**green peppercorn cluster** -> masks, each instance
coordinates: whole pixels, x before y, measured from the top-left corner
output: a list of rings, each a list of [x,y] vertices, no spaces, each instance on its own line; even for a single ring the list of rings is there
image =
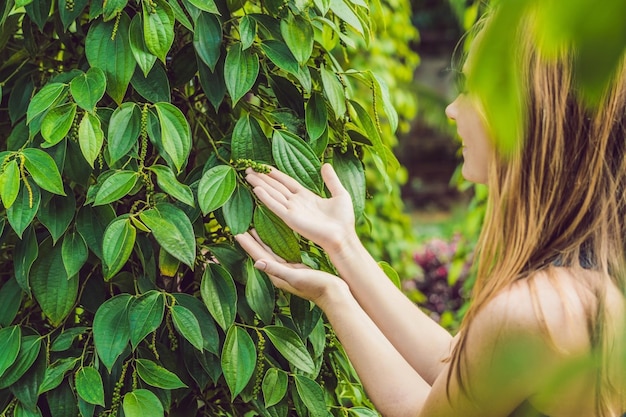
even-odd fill
[[[74,0],[66,0],[65,9],[70,12],[74,10]]]
[[[250,159],[237,159],[234,164],[236,169],[241,169],[252,168],[255,172],[264,173],[269,173],[271,169],[268,165],[257,162]]]
[[[265,339],[261,332],[257,331],[258,339],[258,343],[257,347],[258,355],[257,364],[255,374],[255,381],[253,391],[253,397],[257,397],[259,395],[261,387],[265,369],[265,358],[264,353],[266,340]]]

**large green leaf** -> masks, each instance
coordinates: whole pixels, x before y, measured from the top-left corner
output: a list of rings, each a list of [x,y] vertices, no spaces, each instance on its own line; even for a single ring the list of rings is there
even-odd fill
[[[237,294],[234,281],[229,271],[219,264],[209,264],[204,271],[200,288],[202,298],[209,311],[215,320],[222,329],[226,330],[233,324],[237,310]]]
[[[41,201],[41,193],[39,187],[30,184],[30,191],[23,183],[14,204],[6,211],[9,223],[20,239],[24,231],[33,220],[39,208]]]
[[[280,29],[282,36],[293,55],[301,66],[307,62],[311,55],[313,50],[314,36],[313,28],[309,20],[307,20],[300,16],[289,14],[287,18],[281,19],[280,25]]]
[[[348,191],[352,198],[354,212],[357,219],[361,217],[365,208],[366,189],[365,174],[363,164],[353,153],[348,153],[342,154],[335,151],[333,158],[333,166],[342,184]]]
[[[127,348],[130,337],[130,327],[128,317],[128,308],[132,300],[131,294],[120,294],[106,301],[100,306],[96,312],[93,323],[93,334],[96,351],[102,362],[110,372],[116,360],[124,351]]]
[[[20,188],[20,173],[17,161],[14,159],[5,164],[4,170],[0,176],[0,197],[5,208],[7,209],[12,206],[18,196]]]
[[[68,28],[75,19],[80,16],[85,8],[89,2],[89,0],[59,0],[58,5],[58,10],[63,27],[66,32]]]
[[[48,198],[44,199],[37,214],[38,219],[49,231],[53,239],[54,245],[58,240],[66,231],[74,217],[76,210],[76,203],[74,195],[71,191],[65,196],[52,195]]]
[[[241,43],[235,43],[230,48],[227,53],[224,70],[226,87],[231,97],[233,108],[241,98],[252,89],[256,81],[259,71],[259,57],[250,49],[243,50]]]
[[[202,334],[198,320],[190,310],[183,306],[179,305],[174,305],[171,309],[172,320],[177,331],[190,343],[197,349],[201,351],[203,348],[203,341]]]
[[[219,165],[206,171],[200,180],[198,187],[198,199],[200,210],[206,215],[222,206],[232,195],[237,185],[236,178],[236,172],[230,165]]]
[[[312,141],[318,139],[324,132],[327,128],[328,122],[328,113],[324,99],[319,93],[313,93],[310,97],[305,108],[305,121],[307,133]]]
[[[11,278],[0,287],[0,306],[3,306],[0,310],[0,327],[5,327],[10,325],[16,318],[22,302],[22,291],[16,279]]]
[[[215,110],[219,108],[226,95],[226,87],[224,73],[224,58],[219,58],[215,68],[213,71],[205,64],[200,59],[197,64],[198,68],[198,74],[203,91]]]
[[[215,67],[220,56],[223,36],[221,22],[214,14],[202,12],[197,19],[194,34],[193,44],[199,58],[213,71],[215,71]]]
[[[114,111],[108,125],[108,150],[110,158],[110,162],[113,163],[117,161],[127,154],[136,144],[141,130],[141,111],[135,103],[131,102],[124,103]]]
[[[87,111],[94,111],[96,105],[104,95],[106,88],[106,76],[103,70],[97,67],[92,67],[85,73],[81,74],[73,79],[70,84],[70,91],[76,103],[82,108]]]
[[[170,390],[187,387],[187,385],[183,383],[177,375],[152,361],[144,359],[136,359],[136,365],[137,371],[141,379],[148,384],[155,387]]]
[[[231,393],[231,398],[235,398],[245,387],[254,373],[257,359],[255,345],[247,331],[233,324],[228,330],[221,357],[221,363],[224,376]]]
[[[216,355],[219,355],[219,343],[220,345],[219,335],[214,321],[206,307],[201,300],[193,296],[183,293],[176,293],[174,296],[178,304],[183,306],[190,310],[198,320],[202,334],[203,345],[203,349]]]
[[[48,111],[42,120],[41,127],[41,134],[46,142],[45,146],[51,146],[56,144],[65,138],[69,132],[73,124],[77,106],[76,103],[67,103],[55,107]]]
[[[253,199],[251,194],[245,186],[237,185],[236,189],[228,201],[224,205],[222,211],[227,225],[233,235],[243,233],[249,228],[252,221],[253,213]]]
[[[163,405],[156,395],[150,391],[145,389],[137,389],[124,395],[123,404],[123,409],[125,417],[144,417],[148,416],[153,417],[164,417],[164,412]]]
[[[125,265],[129,258],[134,246],[136,235],[136,228],[132,225],[129,217],[118,218],[109,224],[104,233],[103,250],[103,274],[105,280],[109,280]]]
[[[294,233],[284,222],[268,209],[262,206],[257,206],[254,212],[253,219],[256,230],[260,237],[277,255],[290,262],[301,262],[301,257],[298,240]]]
[[[58,326],[68,315],[74,307],[78,293],[78,276],[68,277],[63,262],[61,245],[52,246],[50,239],[43,241],[40,247],[40,254],[32,267],[30,278],[31,287],[35,298],[46,316],[54,326]]]
[[[138,179],[138,173],[134,171],[127,171],[123,170],[121,171],[117,171],[105,179],[97,191],[95,198],[94,206],[107,204],[118,200],[127,195],[134,187]]]
[[[105,405],[104,398],[104,390],[101,376],[95,368],[90,366],[91,367],[82,367],[76,372],[74,380],[77,393],[82,399],[88,403],[104,406]]]
[[[196,246],[195,235],[190,221],[186,214],[178,208],[168,203],[159,203],[154,208],[143,211],[140,215],[142,221],[151,231],[158,243],[170,254],[193,269],[196,255]]]
[[[40,335],[29,335],[27,336],[22,336],[19,349],[19,352],[14,362],[4,373],[0,379],[0,389],[4,389],[16,383],[31,367],[35,362],[41,350],[42,343]]]
[[[149,169],[156,174],[157,179],[157,183],[161,189],[172,197],[192,207],[195,207],[194,197],[190,187],[185,184],[180,183],[170,168],[162,165],[152,165]]]
[[[94,163],[100,153],[104,140],[104,133],[101,126],[101,121],[95,114],[89,113],[85,113],[79,125],[78,132],[78,137],[80,148],[85,159],[93,169]]]
[[[295,75],[298,73],[299,64],[287,45],[283,42],[278,40],[266,40],[260,46],[270,60],[281,69]]]
[[[312,191],[321,194],[322,186],[322,181],[320,173],[321,163],[318,157],[309,145],[300,138],[289,132],[275,130],[272,141],[272,153],[278,167],[282,171],[293,177],[306,187]]]
[[[256,118],[252,117],[248,114],[244,114],[236,123],[232,133],[231,150],[233,160],[244,159],[249,159],[253,161],[269,164],[272,162],[271,155],[271,145],[260,126]]]
[[[174,38],[174,26],[175,18],[171,7],[165,0],[153,0],[152,2],[142,1],[144,38],[147,49],[164,63],[166,62],[166,56],[172,45]]]
[[[145,41],[143,25],[141,14],[137,13],[133,18],[130,24],[129,31],[129,40],[132,53],[138,65],[145,76],[149,73],[158,58],[148,50]]]
[[[168,75],[162,63],[160,63],[153,66],[148,75],[144,76],[142,72],[138,69],[135,72],[131,80],[131,84],[137,93],[147,100],[153,103],[162,102],[171,102],[171,88]]]
[[[274,287],[268,277],[260,271],[254,268],[252,260],[248,258],[245,265],[246,277],[245,297],[248,303],[254,312],[258,314],[262,321],[266,324],[270,324],[272,320],[275,303],[275,294]]]
[[[329,415],[324,398],[324,391],[315,381],[305,376],[299,375],[294,375],[298,395],[309,411],[312,417],[328,417]]]
[[[87,260],[88,256],[88,248],[86,243],[82,236],[77,231],[73,231],[65,234],[62,244],[62,256],[65,269],[68,276],[73,276],[78,273]]]
[[[20,350],[21,338],[21,328],[18,326],[11,326],[0,329],[0,351],[3,353],[0,356],[0,379],[4,373],[15,361]]]
[[[37,258],[39,253],[39,244],[33,227],[26,228],[26,230],[21,239],[16,242],[14,254],[14,267],[15,279],[24,292],[30,296],[31,292],[29,281],[30,271],[34,262]]]
[[[160,326],[163,320],[165,308],[165,299],[162,293],[152,290],[144,294],[133,300],[128,309],[128,316],[130,327],[130,339],[133,349],[136,349],[141,341]]]
[[[45,152],[36,148],[25,148],[22,152],[22,154],[25,158],[24,164],[26,168],[31,175],[33,179],[41,188],[56,194],[65,195],[61,176],[53,158]]]
[[[179,173],[186,163],[191,149],[191,133],[189,125],[183,113],[175,106],[169,103],[156,103],[154,106],[157,112],[161,131],[161,139],[164,150],[171,159]]]
[[[287,391],[288,383],[288,377],[285,372],[276,368],[271,368],[267,370],[262,382],[262,390],[266,409],[267,408],[279,403],[284,397]]]
[[[68,89],[67,85],[62,83],[47,83],[42,89],[37,92],[28,105],[27,114],[27,123],[29,123],[36,117],[40,115],[52,107],[56,103],[61,100],[67,95]]]
[[[262,329],[267,335],[278,351],[295,367],[307,373],[311,374],[315,372],[315,366],[313,360],[299,336],[292,330],[286,327],[271,325],[273,326],[266,326]]]
[[[346,112],[345,95],[344,89],[336,74],[323,66],[320,70],[322,82],[324,89],[324,93],[335,114],[335,119],[339,119],[343,117]]]
[[[121,104],[135,69],[136,62],[130,46],[129,33],[130,19],[126,13],[122,12],[117,25],[115,21],[108,21],[96,20],[90,27],[85,42],[85,54],[91,67],[99,68],[106,74],[106,91],[116,103]],[[114,28],[118,29],[114,34]]]

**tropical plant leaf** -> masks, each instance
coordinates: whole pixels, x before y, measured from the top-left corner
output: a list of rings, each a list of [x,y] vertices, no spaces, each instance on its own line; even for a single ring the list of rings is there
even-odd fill
[[[161,131],[161,139],[164,150],[173,162],[178,173],[187,161],[191,147],[191,134],[189,125],[183,113],[176,107],[169,103],[156,103],[154,106],[157,112]]]
[[[96,312],[93,323],[93,334],[96,351],[99,357],[102,362],[110,372],[116,360],[124,351],[127,348],[130,337],[130,327],[128,317],[128,309],[132,299],[131,295],[123,293],[113,297],[103,303]]]
[[[253,215],[253,222],[257,232],[262,240],[279,256],[288,261],[297,263],[301,261],[301,257],[298,239],[294,233],[284,222],[268,209],[262,206],[257,206]]]
[[[294,375],[296,387],[298,394],[310,413],[311,417],[328,417],[328,412],[324,398],[324,392],[317,382],[303,375]]]
[[[209,264],[204,271],[200,288],[202,298],[210,313],[221,328],[226,331],[233,323],[237,309],[237,293],[233,278],[227,269],[218,264]]]
[[[104,398],[104,389],[102,379],[97,370],[93,367],[89,366],[90,367],[82,367],[76,372],[74,380],[77,393],[80,397],[88,403],[104,406],[105,405]]]
[[[65,193],[62,181],[61,176],[53,158],[48,154],[40,149],[32,148],[26,148],[21,152],[25,159],[24,164],[26,168],[31,175],[33,179],[41,188],[56,194],[65,195]]]
[[[166,62],[166,56],[172,45],[174,38],[174,25],[175,19],[173,11],[170,5],[165,0],[154,0],[150,3],[142,1],[144,38],[147,49],[164,63]]]
[[[39,209],[41,201],[41,193],[39,187],[31,185],[29,190],[23,183],[15,201],[6,211],[6,212],[9,223],[18,236],[21,238],[24,231],[31,223]]]
[[[46,142],[45,146],[51,146],[56,144],[65,138],[68,134],[73,124],[77,106],[76,103],[67,103],[55,107],[48,111],[42,120],[41,127],[41,134]]]
[[[126,217],[116,219],[108,225],[104,232],[103,251],[103,274],[105,280],[110,280],[127,262],[134,247],[136,235],[136,229],[131,223],[130,218]]]
[[[295,331],[285,327],[272,325],[262,328],[278,351],[293,365],[297,368],[307,373],[311,374],[315,372],[315,367],[314,362],[301,339],[299,337]]]
[[[62,83],[48,83],[32,97],[32,99],[28,105],[26,122],[29,123],[36,117],[47,111],[49,109],[55,104],[67,96],[68,86]]]
[[[198,57],[209,67],[212,72],[215,72],[215,67],[221,54],[222,40],[223,35],[221,22],[214,14],[202,12],[198,17],[195,28],[193,44]]]
[[[14,364],[20,350],[21,338],[21,330],[19,326],[11,326],[0,329],[0,351],[3,353],[0,357],[0,378],[4,374],[9,367]]]
[[[233,324],[228,330],[221,357],[221,363],[224,376],[231,393],[231,397],[234,398],[243,390],[254,373],[257,358],[255,346],[250,335],[242,328]]]
[[[227,225],[233,235],[244,233],[249,227],[252,221],[253,213],[253,199],[251,194],[245,186],[238,185],[229,200],[223,205],[222,212]]]
[[[147,416],[156,417],[164,417],[164,412],[163,405],[155,394],[148,390],[144,389],[136,389],[124,395],[123,404],[123,410],[126,417],[143,417]]]
[[[132,19],[129,28],[129,40],[131,51],[138,65],[143,73],[146,77],[154,65],[157,59],[157,57],[149,51],[145,41],[144,31],[143,26],[142,15],[138,13]]]
[[[287,131],[281,131],[275,130],[272,141],[272,153],[277,166],[282,171],[293,177],[306,187],[317,194],[321,194],[322,186],[322,181],[320,173],[321,167],[321,162],[310,146],[300,138]]]
[[[94,165],[94,161],[98,158],[104,141],[104,133],[102,129],[100,119],[95,115],[91,113],[85,113],[79,125],[78,134],[79,145],[85,159],[93,169]]]
[[[172,319],[174,326],[179,333],[197,349],[201,351],[203,348],[203,343],[202,334],[198,320],[190,310],[180,305],[174,305],[171,309]]]
[[[185,184],[180,183],[170,168],[162,165],[152,165],[149,169],[156,174],[157,179],[157,183],[162,190],[171,196],[184,203],[192,207],[195,207],[194,197],[190,187]]]
[[[100,186],[95,197],[94,206],[104,205],[119,200],[130,192],[135,185],[138,179],[138,173],[134,171],[121,170],[113,173],[113,174],[106,178]]]
[[[157,291],[153,290],[145,293],[133,300],[128,309],[128,316],[130,328],[130,341],[134,351],[141,341],[160,326],[163,320],[165,308],[165,300],[163,294]]]
[[[256,81],[259,71],[259,59],[257,55],[249,49],[243,50],[241,43],[235,43],[230,48],[227,53],[224,70],[226,87],[231,97],[233,108],[241,98],[252,89]]]
[[[96,105],[104,95],[106,90],[106,76],[103,70],[96,67],[91,68],[85,73],[79,75],[73,79],[70,84],[70,92],[76,103],[77,104],[86,111],[93,112]],[[107,4],[111,2],[111,0],[107,0]]]
[[[141,129],[141,111],[135,103],[129,102],[124,103],[113,112],[108,127],[108,133],[107,137],[108,143],[108,150],[111,163],[114,163],[130,152],[130,151],[137,143]]]
[[[18,196],[20,188],[20,174],[18,165],[16,160],[14,159],[6,163],[4,170],[0,176],[0,197],[5,208],[7,209],[12,206]]]
[[[245,263],[246,279],[245,296],[248,303],[254,312],[258,314],[262,321],[266,324],[270,324],[272,320],[275,303],[275,294],[274,287],[268,277],[260,271],[254,268],[252,260],[248,258]]]
[[[177,375],[152,361],[144,359],[136,359],[137,371],[141,379],[148,384],[155,387],[169,390],[187,387],[187,385],[183,383]]]
[[[271,368],[267,370],[262,382],[262,389],[265,406],[267,408],[277,404],[284,398],[287,392],[288,382],[288,377],[285,372],[276,368]]]
[[[281,19],[280,26],[281,33],[289,49],[300,65],[304,65],[308,60],[311,55],[313,50],[314,34],[310,21],[307,20],[300,16],[289,14],[286,19]]]
[[[231,196],[235,190],[236,186],[236,172],[231,166],[225,165],[219,165],[206,171],[203,175],[198,185],[198,198],[199,206],[203,213],[205,215],[221,207]]]

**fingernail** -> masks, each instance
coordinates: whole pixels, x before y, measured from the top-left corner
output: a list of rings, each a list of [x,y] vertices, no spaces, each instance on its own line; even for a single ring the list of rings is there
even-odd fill
[[[267,265],[265,261],[260,260],[255,262],[254,267],[260,270],[265,270]]]

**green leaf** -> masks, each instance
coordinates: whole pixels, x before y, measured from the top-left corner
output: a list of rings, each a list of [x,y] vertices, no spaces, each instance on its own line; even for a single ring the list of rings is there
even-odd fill
[[[226,94],[226,87],[224,73],[224,58],[219,58],[214,71],[211,71],[209,67],[200,60],[197,62],[199,79],[203,91],[215,110],[217,111],[223,101]]]
[[[42,224],[48,229],[55,245],[58,240],[66,231],[73,219],[76,211],[76,203],[74,195],[71,191],[65,196],[51,195],[45,199],[38,212],[37,217]]]
[[[95,206],[107,204],[118,200],[127,195],[134,187],[138,179],[138,173],[134,171],[117,171],[105,179],[96,194],[94,205]]]
[[[224,70],[226,87],[231,97],[233,108],[243,96],[251,90],[255,83],[259,72],[259,60],[257,55],[250,49],[243,50],[241,43],[236,43],[231,46],[227,53]]]
[[[15,250],[13,255],[14,261],[14,267],[15,279],[24,292],[30,296],[31,292],[29,280],[30,271],[34,262],[37,258],[39,254],[39,244],[33,227],[29,227],[23,235],[21,240],[16,241]]]
[[[130,327],[130,340],[134,351],[141,341],[160,326],[163,320],[165,308],[165,299],[163,294],[157,291],[152,290],[136,298],[130,305],[128,311],[128,316]]]
[[[336,74],[324,67],[323,66],[320,70],[325,95],[329,102],[335,114],[336,119],[343,117],[346,112],[345,95],[344,89]]]
[[[237,293],[234,281],[229,271],[219,264],[209,264],[204,271],[200,288],[202,299],[213,317],[220,327],[225,331],[233,324],[237,310]]]
[[[63,264],[61,245],[53,246],[48,238],[39,246],[40,254],[32,267],[30,278],[33,294],[43,312],[54,326],[58,326],[67,317],[74,307],[78,293],[78,276],[68,277],[67,273]]]
[[[163,405],[156,395],[150,391],[145,389],[137,389],[124,395],[123,404],[123,409],[125,417],[144,417],[148,416],[153,417],[164,417],[164,412]]]
[[[183,25],[187,29],[191,32],[195,31],[193,25],[185,13],[179,2],[173,0],[168,2],[171,6],[175,16],[175,19]]]
[[[65,195],[62,179],[56,164],[51,156],[42,150],[34,148],[24,148],[22,154],[25,158],[24,164],[26,168],[31,175],[33,179],[41,188],[56,194]]]
[[[305,19],[300,16],[296,16],[289,14],[286,19],[281,19],[280,24],[280,31],[289,49],[300,65],[305,65],[312,53],[314,40],[314,32],[310,21]]]
[[[358,17],[345,0],[330,0],[330,8],[333,13],[342,20],[346,23],[354,28],[359,34],[363,35],[364,31],[363,27]]]
[[[105,21],[111,20],[127,6],[128,0],[107,0],[103,2],[103,17]]]
[[[149,51],[146,45],[141,14],[137,13],[133,18],[130,24],[129,31],[129,40],[132,53],[141,70],[146,78],[158,58]]]
[[[28,105],[27,114],[27,123],[29,124],[36,117],[42,114],[50,108],[56,103],[62,100],[67,94],[68,89],[66,84],[60,83],[48,83],[39,91],[33,97]]]
[[[213,0],[188,0],[192,5],[203,11],[205,11],[210,13],[219,15],[220,13],[218,9]]]
[[[328,412],[324,398],[324,393],[322,388],[313,380],[304,376],[295,374],[294,377],[298,394],[310,413],[312,417],[328,417]]]
[[[256,230],[263,242],[270,246],[277,255],[290,262],[297,263],[301,261],[301,257],[298,239],[294,233],[284,222],[268,209],[262,206],[257,206],[254,212],[253,220]]]
[[[297,180],[304,186],[317,194],[321,194],[322,188],[322,179],[320,174],[321,166],[321,162],[310,146],[300,138],[287,131],[281,131],[275,130],[272,141],[272,154],[279,169]]]
[[[0,197],[2,200],[3,204],[6,209],[10,208],[16,200],[20,189],[20,174],[18,165],[16,160],[14,159],[6,164],[3,172],[0,178]]]
[[[59,0],[58,5],[58,10],[63,27],[64,31],[67,31],[68,27],[76,20],[76,18],[80,16],[85,8],[89,2],[89,0],[69,0]],[[68,3],[70,3],[73,7],[70,8]]]
[[[223,206],[222,212],[227,225],[233,235],[243,233],[249,228],[252,221],[253,213],[253,199],[251,194],[246,187],[238,185],[229,200]]]
[[[248,114],[244,114],[237,122],[233,131],[231,144],[232,160],[247,159],[268,164],[272,162],[270,142],[268,140],[256,119]]]
[[[24,231],[33,220],[39,208],[41,201],[41,193],[39,187],[31,185],[31,190],[32,194],[30,194],[28,190],[23,183],[14,204],[6,211],[9,223],[20,239]]]
[[[77,393],[82,399],[88,403],[93,404],[100,405],[104,407],[105,403],[104,398],[104,390],[101,376],[95,368],[90,366],[91,367],[83,367],[78,370],[75,375],[75,385]]]
[[[16,279],[11,278],[0,287],[0,306],[3,306],[0,310],[0,327],[5,327],[10,325],[16,318],[22,302],[22,291]]]
[[[258,314],[262,321],[266,324],[271,324],[273,317],[273,312],[275,304],[275,294],[274,287],[268,277],[264,273],[254,268],[252,259],[248,258],[245,265],[246,277],[245,297],[248,303],[254,312]]]
[[[284,42],[277,40],[266,40],[261,44],[261,48],[272,62],[280,68],[289,73],[296,75],[298,74],[299,66],[298,62],[288,47]]]
[[[288,383],[288,377],[285,372],[276,368],[271,368],[267,370],[262,382],[262,390],[266,409],[267,408],[279,403],[284,397],[287,391]]]
[[[348,412],[352,415],[358,417],[379,417],[379,413],[371,409],[370,409],[363,407],[353,407],[348,409]]]
[[[86,327],[78,326],[69,328],[62,330],[64,331],[55,338],[50,349],[50,350],[54,352],[59,352],[64,351],[70,348],[75,338],[83,334],[88,328]]]
[[[87,256],[89,255],[89,251],[87,248],[87,244],[81,235],[75,231],[70,232],[72,233],[66,233],[63,239],[63,243],[61,246],[61,255],[63,259],[63,265],[68,277],[76,276],[87,260]]]
[[[310,97],[305,108],[305,121],[307,133],[312,141],[317,140],[324,132],[327,128],[328,122],[328,113],[324,99],[319,93],[313,93]]]
[[[243,328],[233,325],[228,330],[221,357],[221,363],[224,376],[231,393],[231,398],[235,398],[245,387],[254,373],[256,365],[257,356],[255,346],[250,336]]]
[[[56,144],[65,138],[69,132],[73,124],[76,113],[76,103],[66,103],[53,108],[49,111],[46,114],[42,120],[41,129],[41,134],[46,142],[45,146],[51,146]]]
[[[387,276],[394,284],[397,288],[401,289],[402,285],[401,280],[398,273],[395,270],[390,264],[384,261],[379,261],[378,264],[385,273]]]
[[[171,7],[165,0],[153,0],[153,4],[146,1],[142,1],[144,38],[147,49],[164,63],[166,62],[166,56],[172,45],[174,38],[174,26],[175,18]]]
[[[0,329],[0,352],[3,352],[0,356],[0,376],[1,378],[6,371],[16,360],[20,350],[21,338],[21,328],[18,326],[11,326]]]
[[[219,355],[219,343],[220,345],[219,335],[214,321],[204,303],[199,298],[183,293],[176,293],[174,296],[178,304],[183,306],[190,310],[198,320],[202,334],[203,342],[203,349],[216,355]]]
[[[290,296],[290,307],[291,317],[295,328],[303,341],[311,334],[321,317],[322,311],[308,300],[295,296]]]
[[[197,349],[201,351],[203,350],[203,343],[202,334],[198,320],[190,310],[185,307],[178,305],[174,305],[171,309],[172,318],[174,326],[179,333]]]
[[[256,22],[253,18],[248,15],[244,15],[241,19],[239,23],[239,29],[240,37],[242,45],[242,49],[245,50],[249,48],[253,43],[256,36],[257,27]]]
[[[169,103],[156,103],[154,106],[158,115],[161,131],[161,137],[164,150],[173,162],[178,172],[180,172],[182,167],[186,164],[191,148],[191,133],[189,125],[183,113],[175,106]]]
[[[129,35],[130,19],[126,13],[122,12],[117,27],[115,21],[105,22],[101,20],[95,21],[90,27],[85,42],[85,54],[91,67],[99,68],[106,74],[106,91],[116,103],[121,104],[135,69],[136,63],[130,46]],[[113,33],[116,26],[118,32]]]
[[[136,228],[132,225],[129,217],[118,218],[109,224],[104,233],[103,250],[103,273],[105,281],[109,280],[125,265],[129,258],[134,246],[136,235]]]
[[[335,151],[333,158],[333,166],[342,184],[347,190],[352,197],[353,207],[355,214],[355,218],[358,219],[362,216],[365,208],[366,186],[365,174],[363,164],[354,154],[349,152],[344,154]]]
[[[85,241],[89,248],[98,258],[102,259],[102,243],[105,229],[108,225],[116,216],[115,212],[110,205],[94,207],[85,206],[81,208],[76,217],[76,228]]]
[[[85,113],[79,125],[78,134],[78,139],[81,151],[85,159],[93,169],[94,163],[100,153],[104,139],[104,134],[101,125],[100,119],[95,115],[91,113]]]
[[[140,213],[140,218],[145,225],[151,229],[152,233],[159,244],[170,254],[193,269],[196,255],[196,243],[192,225],[188,217],[183,211],[172,205],[167,203],[159,203],[154,208],[146,210]]]
[[[214,72],[218,60],[220,56],[223,36],[222,28],[220,20],[214,14],[201,12],[197,20],[194,33],[193,44],[199,58]]]
[[[301,339],[293,330],[285,327],[272,325],[262,328],[278,351],[293,365],[297,368],[307,373],[313,374],[315,370],[314,362]]]
[[[39,387],[38,393],[42,394],[59,386],[63,380],[66,373],[73,369],[80,358],[62,358],[56,361],[46,368],[43,381]]]
[[[152,165],[149,169],[156,174],[157,179],[157,183],[162,190],[166,193],[180,201],[192,207],[195,207],[194,197],[190,187],[185,184],[180,183],[170,168],[162,165]]]
[[[22,336],[18,355],[13,363],[4,373],[0,379],[0,389],[4,389],[14,384],[31,368],[38,356],[42,345],[40,335],[30,335],[28,336]]]
[[[82,108],[87,111],[94,111],[96,105],[104,95],[106,88],[106,76],[103,70],[96,67],[92,67],[86,72],[74,78],[70,83],[70,91],[76,103]],[[107,0],[108,4],[113,0]]]
[[[93,323],[93,334],[96,351],[102,362],[110,372],[116,360],[124,351],[127,348],[130,336],[130,327],[128,317],[128,307],[132,300],[132,296],[128,294],[120,294],[106,301],[100,306],[96,312]]]
[[[117,161],[127,154],[137,143],[141,129],[141,111],[135,103],[131,102],[124,103],[114,111],[108,125],[108,150],[111,164]]]
[[[206,215],[222,206],[232,195],[236,187],[236,172],[230,165],[219,165],[206,171],[203,175],[199,182],[198,189],[198,198],[199,206],[205,216]]]
[[[177,375],[152,361],[144,359],[138,359],[134,362],[136,363],[137,371],[141,379],[148,384],[155,387],[170,390],[187,387],[187,385],[183,383]]]
[[[132,86],[136,91],[138,93],[147,100],[153,103],[162,102],[171,102],[170,88],[171,90],[169,79],[163,64],[160,63],[153,66],[150,72],[145,76],[138,70],[136,70],[131,81]]]

